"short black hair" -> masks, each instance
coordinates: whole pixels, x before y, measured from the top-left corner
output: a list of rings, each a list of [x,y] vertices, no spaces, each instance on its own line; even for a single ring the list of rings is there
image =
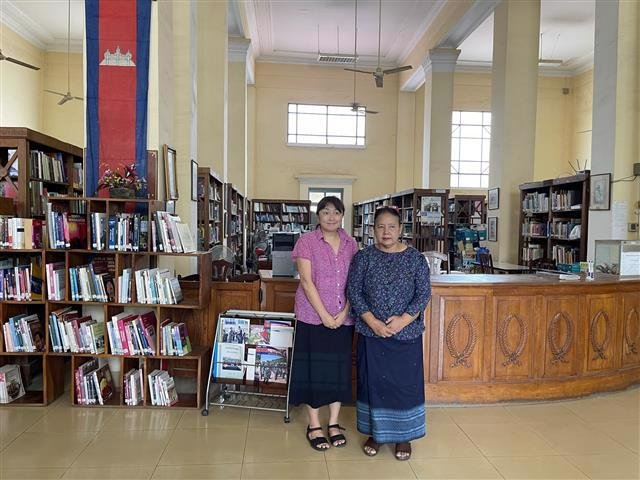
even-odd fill
[[[389,206],[383,206],[378,208],[375,212],[374,217],[374,225],[380,215],[385,214],[390,214],[396,217],[397,217],[399,225],[401,222],[401,218],[399,210],[397,208]]]
[[[342,214],[344,215],[345,209],[343,202],[338,197],[334,196],[326,196],[320,200],[317,206],[316,213],[317,215],[322,210],[328,206],[326,205],[331,205]]]

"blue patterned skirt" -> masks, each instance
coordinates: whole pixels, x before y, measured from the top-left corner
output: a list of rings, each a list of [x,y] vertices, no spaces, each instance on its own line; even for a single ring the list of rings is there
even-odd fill
[[[358,339],[357,359],[358,371],[357,396],[357,427],[359,432],[371,436],[378,444],[407,442],[423,437],[426,433],[422,336],[411,340],[399,340],[392,338],[371,337],[360,335]]]

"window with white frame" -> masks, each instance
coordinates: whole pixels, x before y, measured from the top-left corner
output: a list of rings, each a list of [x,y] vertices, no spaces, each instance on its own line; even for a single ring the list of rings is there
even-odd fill
[[[288,106],[288,130],[287,143],[290,144],[315,146],[320,145],[345,146],[365,146],[365,124],[366,120],[365,107],[361,106],[354,112],[350,106],[318,105],[291,103]]]
[[[452,111],[452,144],[450,178],[450,188],[488,188],[489,180],[489,166],[491,135],[491,112]]]

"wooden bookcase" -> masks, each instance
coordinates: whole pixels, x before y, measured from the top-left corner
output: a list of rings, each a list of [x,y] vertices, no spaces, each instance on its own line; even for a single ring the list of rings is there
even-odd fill
[[[0,127],[0,197],[15,199],[17,216],[27,218],[43,218],[43,198],[47,195],[81,195],[83,190],[83,153],[81,148],[27,128]],[[59,164],[63,167],[61,172]]]
[[[310,220],[310,201],[306,200],[264,199],[254,199],[252,202],[252,221],[253,231],[261,230],[278,231],[296,231],[300,230],[304,232],[309,230]]]
[[[576,262],[586,261],[588,233],[589,191],[589,171],[572,176],[528,183],[520,185],[520,195],[521,203],[518,259],[520,264],[529,265],[533,262],[542,262],[548,265],[569,264]],[[576,225],[580,225],[580,235],[569,238],[571,233]]]
[[[245,213],[246,209],[244,197],[233,184],[227,183],[225,186],[225,209],[227,246],[235,252],[235,265],[238,274],[244,270],[244,247],[246,228]]]
[[[444,253],[448,252],[446,242],[448,219],[448,202],[449,190],[443,189],[411,189],[395,193],[390,196],[390,205],[396,207],[401,211],[402,229],[402,240],[422,252],[435,250]]]
[[[353,230],[353,235],[360,247],[368,246],[374,243],[374,235],[373,230],[374,214],[376,209],[383,206],[388,206],[390,201],[390,195],[384,195],[353,204],[354,217],[352,226]]]
[[[447,233],[447,241],[449,256],[462,261],[463,252],[459,251],[458,244],[456,240],[456,229],[461,228],[469,228],[475,225],[487,224],[487,208],[485,195],[456,195],[448,199],[448,211],[449,219]]]
[[[198,167],[198,201],[197,205],[198,241],[198,249],[202,251],[208,250],[214,246],[222,243],[225,236],[223,229],[223,222],[222,218],[223,210],[223,183],[211,168],[205,167]]]
[[[1,364],[17,363],[22,356],[34,375],[40,374],[42,379],[26,396],[8,405],[48,405],[64,392],[65,373],[70,371],[71,385],[70,392],[72,405],[78,405],[75,386],[75,371],[77,367],[93,357],[109,362],[113,377],[115,393],[105,406],[124,406],[123,375],[131,368],[141,368],[144,376],[144,399],[140,406],[151,406],[147,375],[156,368],[166,370],[175,378],[180,402],[170,407],[157,408],[199,408],[204,400],[204,391],[210,355],[210,344],[207,340],[207,313],[211,292],[209,282],[199,280],[211,277],[211,252],[176,253],[152,251],[151,226],[148,230],[147,248],[137,251],[98,250],[92,247],[91,234],[91,213],[104,213],[108,216],[120,213],[136,213],[150,221],[156,211],[165,209],[165,202],[142,199],[117,199],[55,196],[48,199],[56,211],[69,211],[79,203],[84,204],[83,213],[87,228],[86,238],[80,235],[79,244],[72,248],[49,248],[48,242],[42,250],[2,251],[3,255],[16,255],[22,257],[39,259],[44,267],[48,263],[63,262],[65,295],[61,300],[49,300],[46,273],[43,267],[43,300],[27,302],[0,302],[1,322],[5,323],[9,315],[34,311],[40,315],[46,340],[43,353],[0,353]],[[71,307],[81,315],[90,315],[95,319],[107,322],[115,315],[123,312],[138,313],[153,311],[156,319],[156,338],[155,351],[158,355],[121,355],[111,352],[108,331],[105,324],[105,353],[100,354],[60,352],[53,351],[50,333],[50,313],[65,307]],[[178,276],[184,300],[177,304],[159,304],[137,303],[136,284],[132,278],[131,302],[119,303],[118,282],[114,280],[127,268],[167,268],[171,270],[192,270],[194,265],[198,275]],[[108,262],[114,283],[115,301],[105,302],[72,300],[70,268],[88,264],[100,259]],[[161,356],[161,323],[167,319],[186,323],[193,351],[184,356]]]

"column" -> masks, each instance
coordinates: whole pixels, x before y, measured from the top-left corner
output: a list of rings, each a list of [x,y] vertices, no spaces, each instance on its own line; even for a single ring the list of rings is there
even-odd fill
[[[492,131],[489,188],[499,187],[499,210],[488,211],[489,216],[498,216],[498,243],[489,242],[494,261],[517,263],[518,253],[519,214],[520,210],[519,185],[533,179],[537,98],[538,52],[540,0],[503,1],[494,11],[494,28],[492,72]]]
[[[201,1],[196,3],[197,13],[197,75],[194,79],[198,86],[197,139],[199,156],[198,161],[199,165],[213,168],[226,182],[228,174],[227,167],[228,63],[228,36],[227,1]]]
[[[449,188],[450,182],[451,140],[451,127],[455,64],[461,50],[450,48],[437,48],[431,50],[423,63],[425,74],[424,99],[424,129],[422,173],[422,188]]]
[[[639,101],[638,84],[640,76],[638,55],[640,54],[639,35],[640,10],[637,2],[612,0],[596,2],[593,88],[592,139],[591,156],[591,174],[611,173],[613,179],[628,177],[633,173],[633,163],[639,161],[639,150],[638,137],[640,121],[637,105]],[[626,227],[628,222],[638,222],[637,212],[640,196],[640,185],[636,182],[618,182],[611,184],[611,210],[589,212],[589,236],[587,257],[594,260],[596,239],[627,239],[638,238],[637,234],[630,233]]]

